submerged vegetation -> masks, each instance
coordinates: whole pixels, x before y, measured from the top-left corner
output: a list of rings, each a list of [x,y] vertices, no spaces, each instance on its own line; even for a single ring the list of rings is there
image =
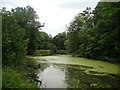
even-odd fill
[[[80,88],[84,90],[93,88],[120,88],[118,81],[119,83],[120,81],[120,76],[117,74],[115,74],[119,71],[115,71],[117,72],[111,74],[110,71],[112,67],[113,69],[114,68],[111,63],[101,62],[101,64],[99,64],[99,61],[96,62],[96,67],[91,66],[87,66],[87,62],[85,62],[90,60],[84,60],[86,59],[82,58],[83,61],[82,64],[80,64],[82,63],[77,61],[76,60],[77,64],[73,64],[75,63],[71,60],[75,60],[78,58],[76,57],[70,58],[70,56],[66,55],[60,55],[62,56],[56,55],[58,56],[50,56],[36,57],[32,57],[38,59],[38,64],[39,62],[42,69],[39,73],[40,80],[44,80],[43,81],[42,87],[51,88],[55,87],[68,88]],[[105,66],[109,66],[110,63],[111,68],[110,67],[106,72],[104,72]],[[103,71],[98,70],[94,71],[94,69],[98,69],[101,68],[103,69]],[[83,63],[86,63],[86,66],[82,65]],[[100,65],[102,66],[98,68],[96,68]],[[94,62],[94,60],[91,61]],[[68,62],[66,63],[65,63],[66,61]],[[51,75],[48,74],[50,73]],[[68,59],[68,61],[66,60]],[[52,82],[52,86],[51,84]]]

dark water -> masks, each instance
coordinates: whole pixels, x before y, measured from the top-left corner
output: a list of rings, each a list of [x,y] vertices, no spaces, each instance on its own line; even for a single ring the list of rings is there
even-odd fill
[[[74,58],[70,56],[66,56],[62,55],[64,56],[53,56],[35,57],[35,58],[38,62],[39,63],[41,68],[38,73],[39,80],[43,82],[42,83],[41,85],[38,83],[39,88],[119,88],[120,77],[118,71],[118,64],[113,64],[105,62],[98,61],[81,58]]]

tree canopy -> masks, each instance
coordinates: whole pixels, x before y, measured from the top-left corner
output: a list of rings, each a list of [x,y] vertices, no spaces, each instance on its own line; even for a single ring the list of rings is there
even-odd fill
[[[47,34],[46,32],[40,31],[44,24],[41,24],[38,19],[39,19],[38,15],[36,13],[33,8],[29,6],[24,7],[18,7],[14,9],[11,9],[11,11],[7,11],[5,7],[1,10],[2,18],[3,23],[2,21],[3,28],[2,26],[3,33],[2,38],[3,50],[3,63],[7,63],[16,61],[16,59],[19,61],[23,59],[26,55],[26,54],[31,55],[32,55],[34,51],[38,49],[51,50],[57,50],[55,49],[61,50],[65,50],[67,49],[69,53],[82,57],[101,60],[104,60],[112,62],[120,62],[119,60],[120,56],[120,44],[119,46],[120,40],[119,42],[120,35],[119,37],[120,31],[120,17],[119,19],[120,13],[120,2],[99,2],[96,7],[94,11],[89,7],[88,7],[81,13],[77,14],[69,25],[67,29],[67,33],[65,32],[60,33],[54,37],[51,37],[53,36]]]
[[[65,50],[66,49],[64,44],[67,38],[67,36],[66,32],[61,32],[63,33],[60,33],[54,37],[53,38],[53,42],[57,49],[60,50]]]
[[[2,22],[3,20],[2,25],[3,25],[2,30],[2,41],[3,49],[2,47],[3,55],[3,65],[4,63],[17,62],[25,58],[26,54],[31,55],[32,55],[32,53],[38,48],[37,44],[38,45],[37,39],[38,39],[39,28],[43,26],[40,22],[37,21],[38,17],[36,13],[32,7],[28,6],[27,6],[23,8],[22,7],[18,7],[14,9],[10,10],[12,11],[7,11],[5,7],[1,10],[2,16]]]
[[[83,13],[80,13],[76,16],[75,17],[68,28],[68,39],[67,44],[68,50],[70,53],[75,54],[78,56],[94,59],[110,61],[111,62],[120,62],[119,60],[120,56],[120,45],[119,47],[120,40],[119,42],[120,35],[119,37],[120,31],[120,25],[119,27],[120,21],[120,17],[119,19],[120,11],[120,2],[99,2],[94,11],[91,11],[91,8],[87,7],[86,10],[83,11]]]

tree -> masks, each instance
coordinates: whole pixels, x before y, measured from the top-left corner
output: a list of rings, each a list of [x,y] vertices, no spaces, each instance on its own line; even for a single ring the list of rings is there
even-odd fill
[[[104,60],[112,62],[120,62],[119,57],[120,59],[120,47],[119,45],[120,41],[119,42],[120,35],[119,37],[120,31],[119,33],[120,28],[119,23],[120,25],[120,17],[119,19],[120,11],[120,2],[106,2],[108,3],[103,2],[99,2],[94,11],[91,12],[90,8],[85,8],[87,9],[83,11],[83,13],[78,14],[70,24],[70,25],[68,28],[68,37],[67,44],[68,50],[72,52],[73,53],[77,54],[79,56],[93,59]]]
[[[65,50],[66,49],[64,44],[67,38],[67,36],[66,32],[61,32],[63,33],[60,33],[54,37],[53,38],[53,42],[57,49],[60,50]]]
[[[45,32],[41,31],[39,32],[38,32],[37,36],[38,34],[37,38],[39,39],[37,39],[38,43],[38,49],[50,50],[54,49],[52,48],[56,46],[52,43],[52,36],[49,35]]]
[[[95,29],[96,27],[95,31],[97,34],[99,38],[98,38],[97,42],[99,45],[99,47],[97,47],[99,51],[98,53],[99,55],[98,54],[98,59],[110,61],[115,62],[115,61],[119,61],[119,52],[120,54],[119,46],[120,48],[119,43],[120,43],[118,38],[120,38],[118,34],[120,34],[119,30],[120,28],[120,26],[118,25],[120,22],[119,16],[117,15],[120,15],[120,2],[111,2],[113,3],[107,2],[108,3],[103,2],[99,2],[94,12],[94,15]],[[99,12],[101,13],[98,13]]]
[[[6,11],[5,7],[4,9],[3,7],[2,14],[2,22],[3,20],[2,25],[2,52],[3,62],[4,66],[6,64],[16,63],[20,62],[20,61],[25,59],[26,54],[27,40],[24,39],[25,34],[25,30],[19,27],[21,26],[17,25],[17,20],[16,22],[14,15],[13,17],[10,11]]]
[[[69,52],[76,53],[74,54],[79,54],[79,56],[86,56],[84,55],[85,53],[84,51],[86,50],[87,42],[87,35],[88,37],[87,33],[89,29],[89,28],[93,27],[92,21],[91,8],[88,8],[87,6],[86,10],[83,11],[83,13],[78,13],[80,14],[76,15],[72,22],[71,22],[69,27],[68,28],[68,48]]]
[[[14,9],[11,10],[12,14],[15,18],[17,22],[17,23],[21,28],[25,29],[25,37],[23,38],[28,39],[27,53],[30,55],[34,54],[33,53],[37,48],[37,33],[39,32],[39,28],[44,26],[40,24],[42,23],[38,22],[37,18],[38,19],[39,19],[36,13],[32,7],[28,6],[27,6],[23,8],[22,7],[18,7]]]

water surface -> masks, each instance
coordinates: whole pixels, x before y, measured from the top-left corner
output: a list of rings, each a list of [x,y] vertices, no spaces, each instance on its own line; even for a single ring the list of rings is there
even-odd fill
[[[42,85],[39,85],[40,88],[105,88],[118,87],[118,81],[120,81],[119,73],[118,68],[120,65],[118,64],[113,64],[108,62],[100,61],[93,60],[89,59],[74,57],[73,57],[69,55],[58,55],[54,56],[45,56],[39,57],[41,56],[34,57],[40,65],[41,68],[38,73],[39,79],[40,80],[42,81]]]

